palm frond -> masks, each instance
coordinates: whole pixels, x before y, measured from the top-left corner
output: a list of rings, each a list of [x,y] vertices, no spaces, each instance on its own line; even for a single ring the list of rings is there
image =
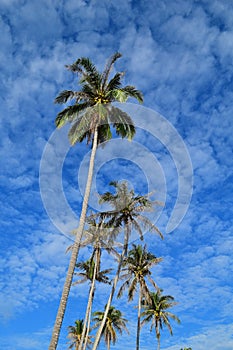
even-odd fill
[[[60,104],[65,103],[69,100],[73,99],[75,94],[76,93],[70,90],[65,90],[61,92],[60,92],[58,96],[55,99],[54,103],[56,103]]]
[[[111,192],[106,192],[100,196],[99,203],[102,204],[108,202],[114,202],[115,200],[115,196],[113,196]]]
[[[78,115],[88,107],[90,106],[88,102],[84,102],[84,103],[72,105],[73,106],[69,106],[59,113],[58,114],[55,120],[56,127],[59,128],[60,128],[68,122],[72,122],[74,119],[78,117]]]
[[[117,297],[117,298],[121,298],[121,296],[122,296],[124,291],[129,285],[130,281],[128,280],[126,280],[121,286],[118,292]]]
[[[133,279],[129,287],[128,294],[128,299],[129,301],[133,299],[135,292],[137,288],[137,278],[133,278]]]
[[[109,96],[111,100],[114,100],[121,103],[125,103],[126,102],[128,98],[128,94],[124,91],[122,90],[124,89],[117,88],[115,89],[114,89],[110,91],[109,92],[108,96]]]
[[[103,91],[106,87],[107,81],[108,81],[109,75],[113,66],[117,59],[119,59],[122,55],[118,52],[117,52],[111,56],[108,61],[103,72],[101,77],[102,87]]]
[[[69,131],[68,135],[71,145],[73,145],[78,142],[82,142],[85,138],[87,138],[87,142],[88,144],[91,140],[91,136],[93,133],[93,122],[92,113],[89,112],[93,109],[91,108],[90,108],[86,110],[86,112],[82,115],[83,116],[76,121],[75,121]]]
[[[129,97],[131,97],[135,98],[141,103],[143,103],[143,97],[142,93],[133,86],[127,85],[129,86],[126,86],[120,89],[123,92]]]
[[[146,316],[145,317],[142,321],[142,325],[144,325],[146,323],[150,322],[153,316],[151,313],[147,313],[150,311],[144,311],[143,313],[142,311],[142,316]]]
[[[109,185],[114,187],[117,188],[118,182],[116,181],[111,181],[109,184]]]
[[[114,90],[115,90],[119,89],[121,85],[121,78],[123,77],[124,73],[122,72],[117,72],[114,76],[109,82],[106,88],[107,96],[109,95],[110,96],[115,96],[110,93]]]
[[[111,107],[111,112],[109,118],[114,127],[115,127],[117,135],[121,136],[123,138],[127,137],[131,141],[136,132],[133,121],[129,115],[125,112],[116,107],[112,106]]]
[[[132,222],[133,227],[134,227],[139,234],[140,239],[143,240],[143,232],[141,228],[141,227],[137,221],[133,219]]]
[[[94,101],[94,100],[96,96],[96,90],[92,88],[94,87],[90,86],[90,84],[84,82],[82,85],[81,92],[87,96],[88,96],[88,98]]]
[[[87,100],[90,98],[90,94],[85,92],[86,91],[80,91],[64,90],[56,97],[54,103],[62,104],[67,102],[69,100],[76,99],[76,103],[80,102],[82,100]]]
[[[161,239],[163,239],[164,238],[162,233],[160,231],[156,225],[152,224],[150,220],[145,216],[138,214],[137,218],[140,219],[140,220],[143,224],[144,228],[146,229],[150,232],[157,232]]]
[[[101,124],[98,128],[98,144],[100,144],[109,140],[112,138],[112,134],[111,130],[110,125],[106,123],[107,124],[102,124],[101,122]]]
[[[89,278],[85,277],[81,279],[73,282],[72,285],[74,286],[75,285],[82,284],[88,281],[88,279]],[[79,275],[75,273],[74,275]],[[79,276],[81,276],[80,274]]]
[[[174,314],[170,312],[166,312],[166,316],[169,317],[174,320],[179,324],[181,323],[180,319],[175,315]]]
[[[92,87],[93,85],[96,89],[100,88],[101,78],[101,76],[94,65],[89,58],[85,57],[82,57],[77,60],[74,64],[68,65],[66,66],[69,71],[81,73],[82,77],[81,78],[81,82],[88,82]]]

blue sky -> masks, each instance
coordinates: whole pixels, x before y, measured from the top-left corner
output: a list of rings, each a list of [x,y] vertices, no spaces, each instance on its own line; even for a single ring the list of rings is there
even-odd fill
[[[187,0],[102,1],[0,0],[0,30],[1,118],[0,138],[1,146],[1,238],[0,346],[6,350],[43,350],[48,345],[69,258],[65,251],[72,242],[68,234],[76,223],[81,201],[89,149],[83,144],[70,149],[66,137],[66,130],[54,134],[54,119],[60,108],[52,103],[59,90],[76,88],[76,82],[71,73],[65,70],[64,65],[72,63],[80,56],[89,56],[101,70],[107,58],[118,50],[124,56],[116,63],[116,69],[126,71],[124,84],[133,84],[144,93],[144,119],[149,120],[158,112],[182,139],[189,153],[193,170],[193,193],[188,211],[179,226],[171,233],[165,233],[164,242],[145,233],[145,240],[152,252],[165,260],[153,271],[156,281],[166,294],[172,294],[179,303],[173,310],[181,320],[181,326],[174,324],[174,336],[170,337],[166,330],[162,333],[161,344],[163,350],[177,350],[187,345],[196,350],[207,348],[229,350],[233,348],[232,311],[233,307],[232,278],[233,239],[232,234],[232,181],[233,47],[233,8],[231,0]],[[157,225],[164,233],[177,197],[179,180],[182,179],[182,195],[190,195],[187,173],[190,169],[171,134],[161,133],[164,129],[148,122],[147,128],[140,128],[128,154],[126,143],[115,140],[98,153],[98,170],[95,177],[91,206],[95,209],[98,191],[103,191],[114,174],[116,180],[127,179],[136,190],[142,192],[149,188],[155,191],[156,198],[166,202],[156,217]],[[80,317],[79,308],[85,301],[86,285],[72,290],[58,349],[66,349],[67,327]],[[130,314],[128,326],[132,336],[123,335],[114,349],[134,349],[135,311],[136,300],[128,305],[123,299],[114,303],[126,314]],[[155,348],[154,334],[145,326],[142,333],[141,350]],[[105,305],[105,288],[100,287],[95,308]],[[51,137],[49,152],[40,177],[40,167],[44,149]],[[51,221],[42,202],[43,196],[50,210]],[[104,265],[109,266],[109,257],[105,256]],[[57,186],[62,178],[63,192]],[[86,258],[88,251],[83,251],[80,258]],[[180,171],[176,169],[177,154]]]

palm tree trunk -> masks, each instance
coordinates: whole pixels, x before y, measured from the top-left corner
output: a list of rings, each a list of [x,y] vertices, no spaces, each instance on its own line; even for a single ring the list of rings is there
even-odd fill
[[[138,314],[137,325],[137,329],[136,346],[136,350],[139,350],[140,342],[140,334],[141,326],[140,322],[141,314],[141,307],[142,291],[141,285],[139,282],[139,291],[138,308]]]
[[[85,318],[84,322],[84,326],[81,339],[78,350],[85,350],[85,344],[87,344],[88,334],[89,333],[88,328],[92,306],[94,296],[95,282],[96,270],[97,270],[95,266],[95,269],[93,277],[92,284],[90,288],[88,301]],[[82,347],[84,341],[84,345],[82,349]]]
[[[97,148],[98,133],[97,126],[95,129],[92,149],[90,161],[86,186],[82,207],[80,218],[79,226],[77,230],[74,244],[66,278],[58,310],[55,322],[51,339],[49,347],[49,350],[56,350],[58,342],[62,324],[65,312],[69,294],[73,277],[75,266],[77,260],[84,228],[86,216],[92,181],[93,176],[94,164],[95,156]]]
[[[82,347],[84,341],[84,343],[83,350],[87,349],[86,348],[89,333],[90,325],[90,318],[92,306],[93,301],[94,297],[95,286],[97,271],[100,258],[99,255],[100,255],[99,248],[97,248],[95,252],[95,265],[94,270],[91,287],[90,288],[88,301],[85,318],[84,323],[84,325],[81,339],[80,343],[79,348],[78,350],[82,350]],[[84,340],[85,337],[85,342]]]
[[[91,315],[91,309],[90,309],[87,328],[87,333],[85,341],[83,350],[86,350],[88,340],[88,336],[90,331]],[[101,253],[100,246],[99,248],[96,261],[96,272],[97,270],[99,271],[100,264],[101,258]],[[93,304],[94,296],[94,291],[93,289],[93,295],[92,302]]]
[[[157,338],[158,342],[157,350],[160,350],[160,336],[159,334]]]
[[[119,280],[120,273],[124,257],[125,257],[128,247],[128,243],[129,231],[128,233],[129,228],[127,224],[125,230],[124,247],[122,253],[120,256],[120,260],[118,266],[118,268],[116,274],[109,297],[105,310],[104,316],[102,320],[99,328],[96,335],[92,350],[96,350],[98,346],[107,317],[116,288],[118,280]]]
[[[158,344],[157,345],[157,350],[160,350],[160,337],[159,324],[157,320],[156,323],[156,336]]]
[[[97,270],[96,264],[95,263],[94,271],[92,279],[91,286],[89,292],[88,302],[87,305],[86,312],[85,316],[83,329],[81,338],[78,350],[82,350],[82,346],[84,341],[84,338],[88,337],[87,330],[87,324],[90,316],[90,312],[92,305],[93,298],[95,285],[96,272]]]
[[[85,350],[87,346],[89,335],[90,330],[91,316],[91,309],[89,315],[88,319],[87,328],[85,340],[83,350]],[[94,298],[94,292],[93,294],[93,300]]]

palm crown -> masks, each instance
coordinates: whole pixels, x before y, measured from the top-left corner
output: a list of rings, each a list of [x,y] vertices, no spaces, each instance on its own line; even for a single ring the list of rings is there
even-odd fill
[[[104,336],[108,349],[110,349],[110,345],[111,341],[114,345],[115,344],[117,339],[116,331],[120,332],[121,335],[123,329],[124,330],[128,332],[126,325],[127,320],[126,319],[122,317],[122,315],[121,311],[116,309],[114,306],[110,306],[107,317],[105,325],[103,329],[102,334]],[[93,319],[95,322],[94,328],[98,327],[101,323],[104,316],[104,312],[98,311],[97,311],[93,313],[94,318]]]
[[[83,320],[76,320],[75,322],[75,326],[69,326],[68,329],[69,330],[68,337],[70,340],[70,344],[69,349],[73,349],[74,348],[77,350],[80,342],[83,328]],[[91,342],[90,337],[88,337],[88,349]]]
[[[151,331],[153,327],[155,327],[156,335],[158,341],[158,345],[157,349],[160,350],[160,329],[163,329],[163,324],[167,327],[171,335],[173,335],[172,329],[169,318],[174,319],[177,323],[181,323],[178,317],[172,313],[167,310],[169,309],[177,304],[172,296],[168,295],[162,295],[162,290],[160,290],[155,293],[153,292],[150,293],[150,301],[144,300],[143,311],[142,315],[144,318],[142,324],[146,323],[151,322]]]
[[[141,284],[142,291],[144,296],[148,299],[149,291],[146,282],[145,278],[148,277],[152,285],[157,289],[157,286],[150,276],[152,275],[150,269],[153,265],[157,264],[162,261],[162,258],[158,258],[153,254],[147,251],[146,246],[142,247],[141,245],[137,245],[133,244],[133,248],[129,252],[127,257],[125,257],[122,266],[123,266],[121,279],[125,280],[118,293],[118,297],[122,297],[121,296],[124,290],[127,286],[129,288],[128,293],[128,299],[131,300],[133,299],[136,289],[137,283]]]
[[[99,72],[89,58],[81,57],[73,64],[66,66],[68,70],[81,75],[79,83],[81,87],[81,91],[64,90],[55,98],[55,103],[65,103],[70,100],[75,100],[74,104],[67,107],[57,115],[55,122],[58,129],[68,122],[73,123],[69,132],[69,138],[72,145],[87,138],[87,143],[91,142],[96,128],[98,132],[98,144],[105,141],[109,140],[112,136],[110,124],[115,128],[118,135],[131,139],[134,136],[135,130],[133,123],[129,115],[118,108],[111,105],[111,103],[116,101],[121,102],[126,102],[129,97],[136,98],[139,102],[143,102],[143,98],[141,92],[137,90],[134,86],[128,85],[122,88],[121,80],[124,74],[123,72],[117,72],[109,81],[109,76],[114,63],[117,59],[121,57],[121,53],[115,53],[108,61],[102,74]]]
[[[114,181],[109,183],[115,188],[115,195],[108,191],[100,196],[100,203],[108,203],[114,208],[112,211],[108,211],[100,213],[99,215],[104,218],[109,218],[108,223],[109,227],[120,227],[123,225],[129,226],[135,229],[139,234],[141,241],[143,238],[143,232],[140,224],[146,229],[152,232],[154,231],[158,233],[161,238],[163,238],[162,234],[156,226],[144,215],[141,213],[153,211],[153,202],[149,199],[148,195],[136,195],[133,190],[129,190],[126,182],[118,182]]]
[[[82,272],[77,272],[74,274],[80,277],[81,277],[81,279],[73,283],[75,284],[79,284],[88,281],[92,281],[94,275],[95,265],[96,264],[92,257],[91,259],[88,260],[84,262],[77,263],[76,266],[80,271],[84,271]],[[105,275],[113,270],[111,269],[104,269],[106,270],[99,271],[99,266],[98,268],[98,272],[96,277],[96,281],[103,283],[107,283],[109,284],[111,283],[107,275]]]

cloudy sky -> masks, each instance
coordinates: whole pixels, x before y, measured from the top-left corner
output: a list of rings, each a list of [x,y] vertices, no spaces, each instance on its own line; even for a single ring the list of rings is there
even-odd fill
[[[0,56],[1,92],[0,97],[1,187],[0,266],[1,270],[0,313],[0,346],[6,350],[43,350],[48,346],[69,259],[66,249],[72,242],[69,232],[77,225],[90,150],[83,144],[70,149],[67,139],[67,129],[55,132],[54,119],[61,108],[53,103],[55,97],[62,89],[77,89],[77,79],[63,67],[82,56],[90,57],[101,71],[107,58],[118,50],[123,55],[116,65],[116,70],[125,71],[124,83],[134,85],[144,93],[144,106],[131,105],[123,107],[134,116],[138,132],[132,144],[116,139],[98,151],[90,207],[97,210],[97,194],[107,190],[109,181],[127,179],[137,193],[153,192],[153,196],[165,204],[157,210],[154,220],[165,236],[164,241],[145,233],[145,243],[155,255],[163,257],[163,262],[154,269],[154,278],[165,294],[172,294],[179,303],[173,310],[181,320],[181,325],[173,324],[173,337],[164,329],[161,341],[163,350],[177,350],[185,346],[198,350],[206,348],[229,350],[233,348],[233,331],[232,322],[233,296],[232,261],[233,249],[232,226],[232,173],[233,57],[233,6],[231,0],[143,0],[94,1],[70,0],[0,0]],[[87,285],[73,287],[61,335],[59,350],[67,348],[67,327],[83,316]],[[129,319],[128,326],[131,336],[124,334],[113,349],[135,349],[136,298],[129,306],[122,300],[113,302]],[[156,348],[155,336],[146,325],[142,331],[141,350]],[[104,307],[106,290],[102,287],[97,290],[98,300],[94,305],[95,309]],[[104,266],[109,266],[110,258],[105,254]],[[87,250],[81,253],[80,259],[86,258]]]

